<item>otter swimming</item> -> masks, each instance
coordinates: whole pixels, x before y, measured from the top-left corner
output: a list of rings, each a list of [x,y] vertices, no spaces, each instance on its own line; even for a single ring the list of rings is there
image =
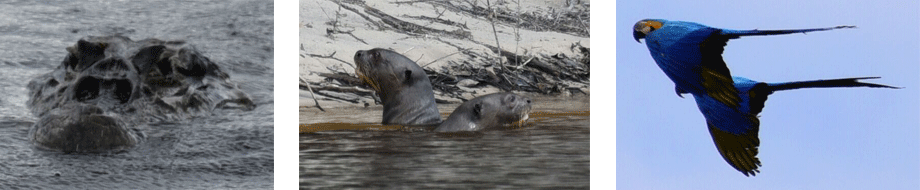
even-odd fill
[[[435,131],[440,132],[474,131],[511,124],[524,122],[529,118],[529,114],[531,110],[531,100],[523,96],[511,93],[494,93],[475,98],[463,103],[451,113],[447,120],[438,126]]]

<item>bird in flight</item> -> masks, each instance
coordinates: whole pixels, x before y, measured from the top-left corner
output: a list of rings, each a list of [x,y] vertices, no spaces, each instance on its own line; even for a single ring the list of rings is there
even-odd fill
[[[841,26],[825,28],[782,30],[735,30],[715,28],[692,22],[676,21],[671,21],[660,19],[644,19],[634,24],[633,35],[637,42],[643,38],[655,62],[675,84],[675,90],[679,97],[684,92],[696,95],[705,95],[730,106],[737,107],[740,100],[738,90],[733,87],[730,71],[723,60],[722,55],[725,46],[728,40],[745,36],[774,35],[813,32],[845,28],[852,28],[856,26]]]
[[[755,81],[741,77],[733,77],[734,88],[738,90],[737,94],[740,100],[736,106],[725,104],[714,97],[703,94],[693,94],[699,108],[706,120],[709,131],[720,154],[730,165],[747,176],[754,175],[759,172],[758,167],[762,165],[757,157],[759,142],[758,134],[760,122],[758,116],[764,106],[767,96],[777,91],[805,88],[865,87],[880,88],[898,88],[885,85],[859,82],[863,79],[875,79],[879,77],[850,78],[776,83],[767,83]]]
[[[858,80],[871,78],[856,78],[780,83],[762,83],[739,77],[733,78],[722,56],[728,40],[735,39],[745,36],[778,35],[822,31],[849,28],[855,28],[855,26],[840,26],[824,28],[777,30],[736,30],[715,28],[692,22],[678,21],[671,21],[660,19],[643,19],[634,24],[633,34],[636,41],[641,43],[640,39],[644,39],[650,53],[658,66],[675,84],[675,91],[678,96],[688,93],[693,95],[701,111],[705,117],[711,134],[720,153],[728,163],[747,176],[756,175],[761,164],[756,157],[759,144],[757,133],[759,129],[759,120],[757,116],[762,109],[767,95],[779,90],[820,87],[877,87],[894,88],[889,86],[858,82]]]

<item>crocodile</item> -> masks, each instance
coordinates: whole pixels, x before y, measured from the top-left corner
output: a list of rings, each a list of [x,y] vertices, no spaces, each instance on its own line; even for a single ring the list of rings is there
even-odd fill
[[[183,41],[166,41],[153,38],[135,41],[123,36],[89,36],[81,39],[74,45],[66,48],[68,53],[60,65],[50,72],[36,77],[27,84],[30,96],[27,103],[32,114],[38,118],[29,131],[29,140],[40,149],[67,152],[99,152],[127,150],[142,142],[146,135],[137,127],[153,122],[173,121],[208,115],[216,109],[232,109],[251,110],[256,107],[249,95],[242,91],[219,66],[200,53],[191,45]]]

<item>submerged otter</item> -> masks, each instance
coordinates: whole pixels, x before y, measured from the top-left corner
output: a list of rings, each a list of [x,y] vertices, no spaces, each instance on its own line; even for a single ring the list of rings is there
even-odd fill
[[[40,148],[68,152],[95,152],[123,150],[132,147],[143,139],[143,133],[133,127],[148,122],[177,120],[206,114],[215,109],[226,108],[253,109],[255,105],[246,93],[241,91],[217,65],[199,53],[191,46],[181,41],[163,41],[156,39],[133,41],[127,37],[117,36],[91,37],[82,38],[73,46],[67,48],[68,54],[59,66],[51,72],[37,77],[29,82],[30,97],[28,104],[32,112],[40,120],[32,126],[29,134],[30,140]]]
[[[531,100],[523,96],[511,93],[495,93],[474,98],[462,104],[452,112],[446,121],[439,125],[436,129],[437,132],[477,131],[487,128],[497,127],[509,124],[522,123],[528,119],[531,108]]]
[[[377,48],[373,49],[357,51],[354,57],[357,67],[356,72],[357,76],[374,89],[384,105],[382,124],[387,125],[436,125],[442,121],[436,105],[431,83],[423,69],[413,61],[398,53],[386,49]]]

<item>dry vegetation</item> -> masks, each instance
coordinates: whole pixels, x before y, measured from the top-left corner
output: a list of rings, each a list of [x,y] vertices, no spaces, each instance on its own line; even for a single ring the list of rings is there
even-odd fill
[[[431,80],[439,103],[460,102],[487,91],[477,89],[493,89],[499,91],[528,92],[551,95],[589,94],[590,49],[579,42],[568,42],[569,48],[559,52],[541,53],[522,47],[522,30],[533,32],[549,32],[585,38],[589,38],[589,2],[567,0],[563,7],[545,7],[541,9],[522,11],[519,1],[471,0],[452,1],[446,0],[425,0],[391,1],[385,3],[401,6],[431,7],[431,15],[397,15],[375,8],[364,1],[354,0],[337,1],[329,0],[337,5],[336,10],[322,9],[329,17],[323,26],[306,25],[301,27],[325,27],[325,38],[340,40],[351,40],[371,46],[366,39],[375,36],[362,36],[354,31],[360,27],[368,27],[374,30],[398,33],[410,37],[440,42],[454,48],[454,52],[430,61],[416,62],[423,67]],[[301,43],[301,57],[329,60],[341,63],[325,67],[325,71],[311,71],[307,74],[321,76],[321,81],[311,81],[302,77],[300,83],[301,89],[309,91],[315,105],[320,109],[318,100],[329,100],[366,105],[376,99],[373,91],[354,75],[354,66],[350,60],[343,60],[337,57],[351,57],[354,52],[312,52]],[[468,24],[470,18],[489,22],[492,28],[478,29],[489,31],[493,36],[474,38],[475,31]],[[359,26],[343,24],[341,20],[349,15],[356,15],[367,25]],[[501,40],[499,36],[513,36],[513,41],[505,39]],[[445,16],[446,14],[461,15],[463,19]],[[495,29],[496,25],[500,28],[512,28],[510,32]]]

